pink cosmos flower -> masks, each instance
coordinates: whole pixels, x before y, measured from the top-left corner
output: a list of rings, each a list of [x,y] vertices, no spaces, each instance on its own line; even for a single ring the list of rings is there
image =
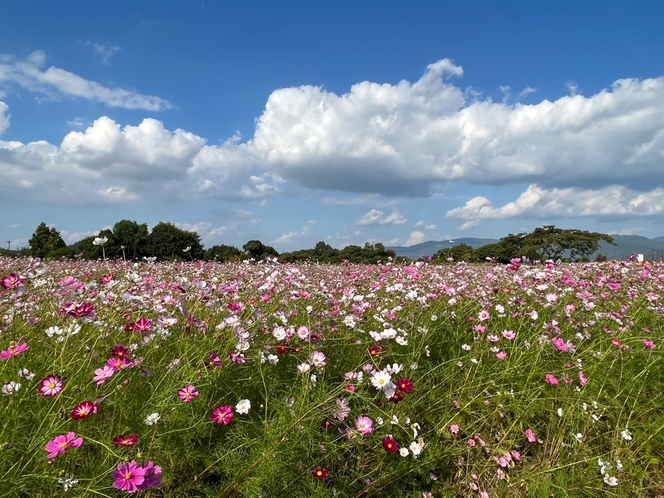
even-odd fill
[[[364,416],[360,416],[356,418],[355,423],[356,428],[360,434],[364,434],[363,435],[371,433],[373,430],[373,420],[368,417]]]
[[[450,426],[450,431],[451,433],[457,435],[460,429],[458,425],[457,424],[453,424],[451,425]]]
[[[8,360],[17,355],[28,350],[29,346],[25,343],[18,345],[13,341],[11,341],[8,349],[0,352],[0,359],[4,360]]]
[[[536,442],[537,440],[535,433],[530,428],[525,431],[525,435],[528,441],[532,443]]]
[[[560,337],[556,337],[551,340],[551,341],[556,349],[563,352],[567,351],[567,346],[564,340]]]
[[[53,397],[60,393],[64,386],[64,382],[62,377],[54,375],[50,375],[45,378],[41,380],[38,390],[45,397]]]
[[[502,351],[498,353],[497,352],[495,356],[500,360],[503,360],[507,357],[507,353]]]
[[[642,342],[643,346],[650,349],[654,349],[656,348],[656,344],[653,341],[649,340],[643,340]]]
[[[550,384],[555,386],[558,385],[558,380],[554,375],[550,374],[546,374],[545,379],[546,382]]]
[[[115,372],[114,368],[106,364],[103,368],[97,369],[93,372],[97,375],[92,379],[99,385],[103,384],[108,378],[112,377]]]
[[[107,366],[111,368],[115,371],[118,371],[122,369],[127,368],[132,366],[132,362],[126,359],[117,357],[111,357],[107,362]]]
[[[190,384],[183,388],[178,391],[178,396],[183,402],[188,403],[192,401],[195,398],[199,396],[199,392],[194,385]]]
[[[509,330],[504,330],[502,333],[502,335],[505,339],[512,340],[516,337],[516,335],[513,331]]]
[[[128,462],[130,463],[120,462],[117,468],[112,475],[114,480],[113,485],[116,489],[133,493],[139,490],[139,486],[144,483],[146,471],[143,467],[139,466],[135,461]]]
[[[46,444],[45,449],[48,453],[46,457],[50,460],[54,458],[60,454],[65,452],[67,448],[76,448],[81,446],[84,438],[80,437],[77,438],[75,432],[70,432],[67,434],[58,436]]]
[[[144,481],[142,485],[139,485],[139,489],[144,489],[148,487],[158,487],[161,483],[161,477],[162,470],[160,466],[155,466],[152,461],[147,461],[143,466],[144,471],[145,469]]]
[[[229,405],[224,405],[215,407],[211,415],[211,420],[216,423],[222,425],[228,425],[233,422],[234,414],[233,408]]]
[[[80,403],[74,407],[71,413],[72,420],[79,420],[84,419],[88,417],[93,414],[97,413],[98,409],[96,404],[90,401],[85,401]]]
[[[134,331],[139,332],[146,332],[151,330],[152,325],[152,321],[144,318],[141,318],[135,322],[134,325]]]
[[[21,279],[17,274],[11,273],[10,275],[2,277],[0,280],[0,286],[6,289],[17,288],[23,283],[23,279]]]
[[[581,386],[585,386],[587,384],[588,380],[584,375],[582,371],[579,371],[578,374],[579,381],[581,385]]]

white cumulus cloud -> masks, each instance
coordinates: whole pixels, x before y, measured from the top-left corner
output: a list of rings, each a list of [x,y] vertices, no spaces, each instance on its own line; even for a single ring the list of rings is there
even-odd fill
[[[477,225],[483,220],[522,217],[541,219],[591,217],[600,218],[658,216],[664,215],[664,188],[658,188],[645,192],[639,192],[618,184],[595,190],[583,190],[575,188],[555,189],[544,189],[533,183],[514,201],[499,207],[494,207],[489,199],[483,196],[478,196],[471,199],[463,206],[449,210],[445,217],[464,222],[461,229],[466,229]]]
[[[29,91],[38,93],[48,96],[59,95],[69,97],[77,97],[102,103],[110,107],[116,107],[130,109],[140,109],[150,111],[159,111],[173,107],[169,102],[157,96],[143,95],[137,92],[120,88],[110,88],[60,68],[53,66],[43,69],[46,63],[46,54],[37,50],[24,59],[18,59],[9,55],[0,55],[0,83],[15,84]]]
[[[395,225],[407,223],[407,218],[395,209],[390,215],[387,215],[382,211],[374,209],[363,215],[356,223],[356,225],[368,226],[387,225],[395,224]]]

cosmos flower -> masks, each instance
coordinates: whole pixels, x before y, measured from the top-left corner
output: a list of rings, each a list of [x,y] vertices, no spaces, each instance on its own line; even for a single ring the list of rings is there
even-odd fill
[[[55,375],[50,375],[45,378],[41,380],[38,390],[45,397],[53,397],[60,393],[63,390],[64,384],[62,377]]]
[[[214,408],[211,415],[211,420],[216,423],[222,425],[230,425],[233,421],[234,415],[233,408],[229,405],[222,405]]]
[[[50,460],[63,453],[69,448],[76,448],[81,446],[83,442],[83,437],[76,437],[75,432],[70,432],[67,434],[58,436],[46,444],[45,449],[48,453],[46,457]]]

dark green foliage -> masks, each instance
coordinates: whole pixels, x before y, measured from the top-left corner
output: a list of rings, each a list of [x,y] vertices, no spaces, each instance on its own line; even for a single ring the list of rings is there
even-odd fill
[[[462,242],[461,244],[455,245],[449,248],[445,248],[440,250],[434,255],[432,259],[437,261],[439,260],[443,261],[450,257],[454,259],[454,261],[476,262],[478,259],[478,252],[469,245]]]
[[[605,234],[574,229],[561,229],[551,225],[536,228],[533,232],[529,233],[510,234],[496,243],[483,246],[475,250],[463,244],[450,248],[442,249],[435,255],[433,259],[444,260],[452,256],[457,261],[485,261],[490,258],[502,263],[507,263],[512,259],[524,256],[533,261],[554,260],[565,258],[573,260],[585,260],[600,248],[600,240],[615,245],[612,237]]]
[[[62,238],[59,231],[53,227],[49,228],[43,221],[39,225],[29,241],[30,254],[35,257],[46,258],[59,249],[65,248],[66,244]]]
[[[265,246],[260,240],[251,240],[244,244],[242,248],[248,256],[250,258],[257,260],[262,260],[268,257],[278,257],[279,255],[277,251],[273,247],[269,246]]]
[[[242,252],[234,246],[222,244],[220,245],[214,245],[205,251],[204,259],[207,261],[228,262],[236,262],[241,260]]]
[[[200,236],[196,232],[183,230],[178,228],[174,224],[165,222],[160,222],[154,226],[149,238],[149,248],[148,252],[159,260],[179,261],[180,260],[196,260],[203,259],[204,254],[204,250],[200,240]]]
[[[353,263],[367,263],[374,264],[380,261],[386,262],[390,257],[394,258],[397,254],[391,250],[386,250],[382,243],[377,243],[374,245],[367,243],[365,243],[364,247],[353,245],[347,246],[339,252],[339,259]]]
[[[114,251],[112,255],[107,249],[107,255],[112,256],[135,260],[147,255],[146,251],[150,238],[147,224],[138,224],[137,222],[128,220],[121,220],[114,225],[112,233],[114,242]]]

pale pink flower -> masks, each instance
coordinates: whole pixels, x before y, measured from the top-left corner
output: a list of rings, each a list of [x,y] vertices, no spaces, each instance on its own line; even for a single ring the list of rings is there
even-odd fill
[[[108,365],[103,366],[105,367],[94,370],[95,375],[93,379],[98,385],[102,384],[115,373],[115,369]]]
[[[550,374],[546,374],[545,379],[546,382],[550,384],[555,386],[558,385],[558,380],[554,375]]]
[[[525,435],[528,441],[532,443],[536,442],[537,440],[535,433],[530,428],[525,431]]]
[[[363,435],[371,433],[373,430],[373,422],[371,418],[364,416],[358,416],[355,421],[355,425],[358,432]]]

